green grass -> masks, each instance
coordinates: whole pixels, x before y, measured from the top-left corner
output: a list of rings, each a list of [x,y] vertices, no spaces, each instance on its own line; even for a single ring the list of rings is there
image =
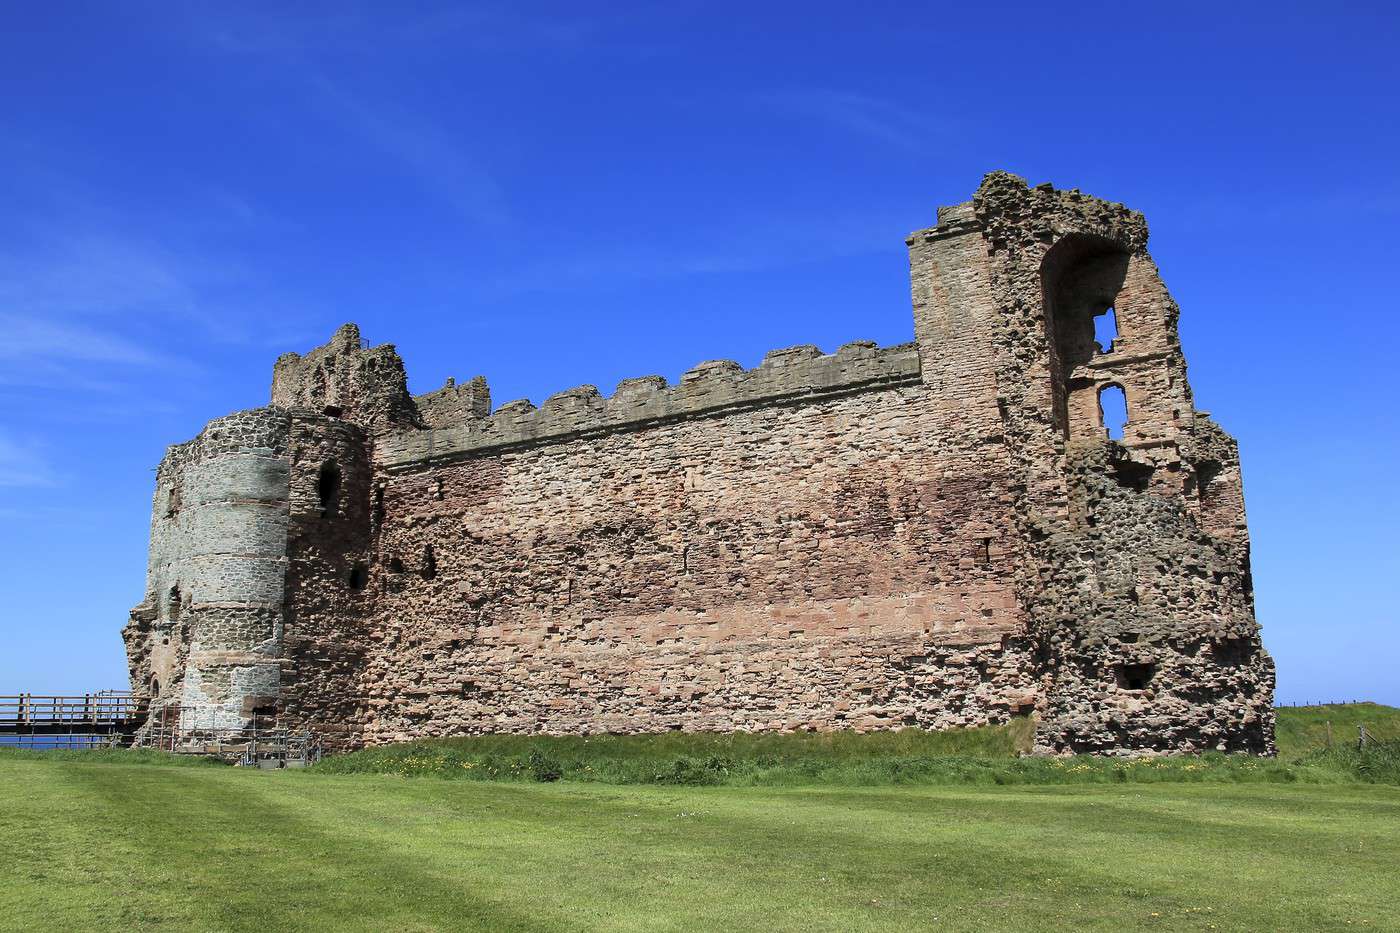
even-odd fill
[[[945,734],[617,737],[587,740],[494,737],[386,748],[337,758],[310,772],[236,769],[148,753],[0,751],[0,930],[907,930],[1400,930],[1400,787],[1357,771],[1393,741],[1359,755],[1340,725],[1360,716],[1377,736],[1400,723],[1397,709],[1347,707],[1280,711],[1280,761],[1216,755],[1140,762],[1016,758],[1028,725]],[[434,765],[410,772],[477,779],[423,780],[401,776],[404,760],[448,753],[523,764],[499,781]],[[666,765],[728,758],[727,786],[666,786]],[[563,779],[541,783],[531,771],[530,752],[557,759]],[[596,765],[611,770],[601,777],[573,773]]]
[[[16,755],[0,757],[0,925],[15,930],[834,930],[1324,930],[1400,928],[1400,788],[1363,785],[1196,785],[838,788],[707,788],[412,780],[390,776],[113,764]]]

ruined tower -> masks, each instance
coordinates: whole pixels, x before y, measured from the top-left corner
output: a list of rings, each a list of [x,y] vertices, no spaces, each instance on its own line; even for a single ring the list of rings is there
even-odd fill
[[[193,722],[237,725],[260,711],[315,729],[340,746],[465,733],[952,727],[1035,713],[1039,751],[1273,750],[1272,667],[1255,623],[1236,444],[1193,405],[1177,331],[1178,312],[1149,255],[1144,217],[1120,205],[993,172],[969,203],[939,210],[937,225],[909,237],[915,342],[885,349],[857,342],[828,355],[806,345],[772,352],[752,371],[725,360],[699,364],[671,387],[660,376],[626,380],[607,398],[590,385],[493,409],[484,379],[412,398],[393,347],[366,348],[349,324],[323,348],[277,360],[270,407],[215,420],[197,439],[170,449],[158,472],[147,595],[125,630],[134,686]],[[1120,392],[1127,420],[1112,438],[1103,400]]]

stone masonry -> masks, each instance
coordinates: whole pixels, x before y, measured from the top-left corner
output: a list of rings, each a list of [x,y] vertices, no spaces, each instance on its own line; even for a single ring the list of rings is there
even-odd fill
[[[239,727],[259,713],[318,731],[333,748],[456,734],[928,728],[982,725],[1034,713],[1038,751],[1118,754],[1213,749],[1271,754],[1273,669],[1255,622],[1237,445],[1192,403],[1173,302],[1147,252],[1144,217],[1120,205],[993,172],[968,203],[938,210],[938,225],[909,236],[915,341],[891,348],[853,342],[828,355],[809,345],[771,352],[753,371],[726,360],[699,364],[672,387],[658,375],[623,381],[609,397],[590,385],[493,408],[484,378],[413,398],[393,346],[367,348],[348,324],[322,348],[277,359],[270,407],[223,417],[167,454],[157,473],[146,596],[124,630],[134,688],[194,726]],[[1129,413],[1120,438],[1109,437],[1101,398],[1121,391]],[[1118,336],[1096,343],[1095,318],[1112,314]]]

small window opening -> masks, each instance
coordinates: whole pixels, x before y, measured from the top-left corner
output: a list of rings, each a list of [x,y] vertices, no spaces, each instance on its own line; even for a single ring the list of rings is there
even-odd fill
[[[1222,666],[1233,667],[1244,666],[1252,660],[1255,654],[1253,640],[1242,637],[1232,637],[1213,644],[1212,653]]]
[[[174,517],[180,511],[182,503],[182,497],[180,487],[174,485],[171,489],[168,495],[166,517]]]
[[[1126,395],[1122,387],[1115,384],[1109,384],[1100,389],[1098,396],[1099,404],[1100,422],[1110,439],[1121,440],[1124,434],[1124,429],[1129,420],[1129,416]]]
[[[1220,462],[1212,460],[1204,460],[1197,465],[1197,492],[1202,503],[1206,502],[1210,495],[1211,485],[1221,472],[1223,468]]]
[[[434,579],[437,574],[437,566],[433,549],[431,545],[426,545],[424,551],[423,560],[420,572],[423,579],[428,580]]]
[[[989,537],[981,537],[976,549],[976,560],[979,565],[986,566],[990,564],[990,545],[993,539]]]
[[[334,515],[337,509],[342,477],[341,471],[334,460],[330,460],[322,465],[318,479],[318,494],[322,517],[328,517]]]
[[[404,572],[405,566],[401,558],[396,556],[390,558],[388,562],[388,569],[390,573],[396,574],[400,574]]]
[[[690,545],[683,546],[681,557],[681,571],[683,575],[689,575],[691,571],[690,564]]]
[[[1120,664],[1116,669],[1117,682],[1120,689],[1135,691],[1146,690],[1152,680],[1155,673],[1156,665],[1151,663],[1141,663],[1137,664]]]
[[[385,516],[385,507],[384,503],[385,487],[381,485],[375,488],[372,516],[374,526],[377,527],[382,524]]]
[[[343,415],[343,410],[341,406],[333,405],[326,405],[323,409],[323,414],[329,417],[335,418],[339,418]]]
[[[1118,324],[1114,307],[1110,306],[1094,317],[1094,337],[1097,348],[1098,354],[1111,354],[1114,349],[1114,343],[1119,335]]]
[[[363,562],[357,562],[351,569],[349,577],[349,585],[352,590],[357,591],[362,590],[367,586],[369,574],[367,564]]]
[[[434,480],[433,489],[435,498],[440,500],[443,498],[444,488],[444,480],[440,477],[436,477]]]
[[[1152,465],[1139,463],[1130,459],[1124,458],[1111,462],[1115,482],[1120,486],[1138,492],[1146,491],[1150,485],[1154,470]]]
[[[160,683],[157,677],[153,676],[150,681],[149,689],[150,695],[153,698],[159,696],[160,692]]]
[[[168,594],[167,609],[167,614],[170,621],[175,622],[179,620],[182,609],[181,593],[178,584],[171,586]]]

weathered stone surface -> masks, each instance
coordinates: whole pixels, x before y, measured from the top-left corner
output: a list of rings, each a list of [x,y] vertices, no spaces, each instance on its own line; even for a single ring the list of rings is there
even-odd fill
[[[171,449],[158,473],[147,593],[125,630],[134,686],[225,725],[267,708],[344,746],[454,733],[945,727],[993,722],[1034,709],[1039,750],[1114,753],[1215,748],[1271,752],[1273,670],[1255,624],[1236,444],[1193,406],[1175,325],[1179,313],[1146,251],[1146,221],[1122,206],[992,173],[970,203],[940,210],[938,226],[909,237],[916,342],[884,349],[858,341],[827,355],[808,345],[773,351],[752,371],[725,360],[699,364],[672,386],[655,376],[623,381],[609,397],[589,385],[492,409],[484,379],[412,398],[393,347],[365,348],[349,324],[324,348],[278,359],[271,407],[214,421],[198,439]],[[1125,390],[1131,417],[1118,442],[1105,437],[1098,394],[1109,385]],[[1112,306],[1120,332],[1108,348],[1095,344],[1093,319]]]

